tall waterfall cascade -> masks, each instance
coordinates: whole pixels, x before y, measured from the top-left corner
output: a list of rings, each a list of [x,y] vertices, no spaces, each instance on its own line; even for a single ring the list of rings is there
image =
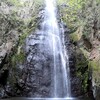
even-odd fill
[[[61,98],[59,97],[64,98],[71,97],[70,85],[69,72],[70,74],[69,65],[68,56],[67,52],[65,48],[64,41],[64,31],[63,26],[61,30],[60,31],[59,26],[57,20],[57,13],[56,0],[45,0],[46,7],[45,8],[45,16],[42,28],[43,30],[43,35],[46,34],[47,36],[45,41],[47,44],[47,48],[50,48],[54,58],[53,58],[54,63],[53,67],[54,65],[54,70],[53,74],[54,72],[53,87],[52,92],[51,92],[53,97],[56,98]]]

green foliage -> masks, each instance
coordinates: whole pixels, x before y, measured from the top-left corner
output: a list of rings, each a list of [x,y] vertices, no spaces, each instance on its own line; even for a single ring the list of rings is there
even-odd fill
[[[97,60],[89,61],[89,67],[92,67],[94,71],[99,71],[100,70],[99,65],[100,67],[100,58],[97,62]]]
[[[7,1],[11,4],[9,5],[18,6],[16,7],[21,6],[21,4],[20,0],[9,0]]]
[[[5,42],[7,41],[7,37],[8,37],[10,32],[13,30],[17,31],[17,35],[18,34],[22,35],[21,34],[23,35],[20,37],[25,37],[25,35],[23,36],[24,33],[28,33],[27,34],[31,31],[32,31],[33,28],[34,30],[37,24],[36,19],[38,15],[38,13],[40,9],[39,10],[41,4],[41,0],[34,1],[34,0],[27,1],[17,0],[0,0],[0,25],[1,25],[0,30],[1,34],[0,32],[0,39]]]
[[[91,37],[91,39],[95,38],[95,37],[99,30],[100,26],[100,1],[98,0],[58,0],[59,3],[58,4],[60,7],[61,12],[62,20],[67,23],[69,29],[70,27],[71,31],[71,32],[76,31],[77,28],[81,26],[83,27],[83,36],[84,34],[87,38],[90,37]]]
[[[19,47],[23,47],[22,46],[27,36],[35,29],[36,29],[37,25],[37,21],[39,20],[36,20],[38,16],[39,10],[40,12],[41,7],[43,4],[43,0],[0,0],[0,45],[2,45],[2,43],[6,43],[8,41],[12,41],[16,44],[18,45],[14,48],[14,50],[12,56],[9,58],[11,62],[10,62],[12,66],[12,67],[16,67],[16,65],[22,63],[24,61],[25,57],[24,51],[21,48],[20,52],[18,51]],[[18,38],[15,37],[17,36]],[[16,41],[13,41],[14,40]]]

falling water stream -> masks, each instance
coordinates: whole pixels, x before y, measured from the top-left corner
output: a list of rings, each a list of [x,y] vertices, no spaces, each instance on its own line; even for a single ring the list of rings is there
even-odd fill
[[[65,49],[64,40],[64,30],[62,25],[62,30],[60,30],[57,19],[57,12],[56,1],[54,0],[45,0],[46,7],[45,8],[45,17],[43,23],[42,22],[43,35],[46,34],[46,38],[48,38],[44,41],[48,44],[47,45],[46,47],[51,49],[51,53],[53,54],[54,68],[54,72],[52,73],[54,73],[53,77],[54,75],[53,82],[53,88],[51,90],[51,94],[53,98],[66,98],[71,97],[70,80],[69,75],[70,77],[69,72],[70,74],[69,69],[69,64],[67,50]],[[44,38],[41,38],[41,42],[43,39]]]

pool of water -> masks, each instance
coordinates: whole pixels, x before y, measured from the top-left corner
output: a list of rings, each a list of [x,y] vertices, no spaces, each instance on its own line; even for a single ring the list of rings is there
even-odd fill
[[[20,97],[18,98],[13,98],[1,99],[2,100],[92,100],[88,98],[25,98],[21,97],[23,98]]]
[[[74,98],[9,98],[7,99],[1,99],[4,100],[78,100]]]

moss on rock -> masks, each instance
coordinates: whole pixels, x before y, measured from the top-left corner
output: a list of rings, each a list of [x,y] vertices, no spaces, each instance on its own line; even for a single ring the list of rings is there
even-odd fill
[[[73,33],[70,34],[70,37],[73,42],[77,42],[81,39],[82,35],[82,32],[83,28],[82,27],[78,27],[80,28],[76,28],[78,29]]]
[[[82,87],[82,89],[83,93],[87,92],[88,81],[89,77],[89,72],[88,65],[88,61],[84,55],[81,51],[81,50],[77,48],[76,51],[76,66],[75,64],[76,68],[77,71],[76,72],[77,77],[79,77],[81,81]]]

